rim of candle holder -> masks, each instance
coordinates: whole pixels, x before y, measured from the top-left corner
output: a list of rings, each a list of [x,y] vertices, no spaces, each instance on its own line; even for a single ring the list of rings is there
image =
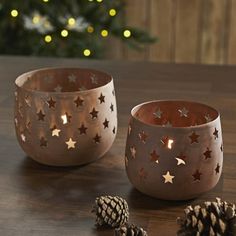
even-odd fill
[[[42,68],[33,70],[23,73],[16,78],[15,81],[15,86],[19,89],[21,89],[27,91],[27,92],[45,94],[45,93],[50,94],[56,94],[54,95],[63,94],[73,94],[77,93],[80,94],[92,91],[95,91],[99,89],[104,88],[114,81],[112,75],[109,74],[101,70],[94,69],[85,67],[44,67],[46,68]],[[33,78],[28,77],[41,72],[50,71],[57,71],[60,70],[66,70],[71,71],[69,70],[85,71],[102,74],[108,78],[109,78],[109,81],[106,81],[103,85],[95,87],[95,88],[81,90],[69,91],[49,91],[34,89],[26,88],[25,89],[24,84],[28,79],[32,79]],[[19,83],[23,83],[21,84],[19,86]]]
[[[208,125],[215,122],[218,119],[220,119],[220,112],[214,108],[206,104],[194,101],[182,99],[162,99],[158,100],[152,100],[138,104],[132,108],[130,114],[132,118],[133,119],[138,122],[147,126],[149,126],[155,128],[159,128],[172,129],[170,130],[176,129],[180,130],[181,129],[189,129],[200,128]],[[179,102],[183,102],[191,104],[195,104],[200,105],[212,110],[213,111],[217,114],[215,118],[210,121],[206,121],[205,123],[191,126],[170,126],[172,127],[156,124],[152,124],[139,119],[136,115],[135,117],[135,115],[138,110],[138,109],[147,104],[155,103],[159,103],[162,102],[174,102],[178,103]]]

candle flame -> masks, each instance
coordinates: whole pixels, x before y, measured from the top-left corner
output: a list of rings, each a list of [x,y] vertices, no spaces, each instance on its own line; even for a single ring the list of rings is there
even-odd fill
[[[174,142],[174,140],[170,139],[168,141],[167,147],[170,149],[172,149],[172,145]]]
[[[61,118],[63,122],[63,124],[67,124],[68,122],[66,113],[65,115],[62,115]]]

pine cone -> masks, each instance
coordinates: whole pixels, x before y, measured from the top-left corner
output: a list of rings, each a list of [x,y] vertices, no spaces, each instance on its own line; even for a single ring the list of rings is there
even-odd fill
[[[179,236],[236,236],[236,209],[235,204],[230,203],[223,201],[217,197],[215,202],[205,202],[202,207],[198,205],[193,207],[189,205],[184,211],[185,215],[184,219],[177,218],[177,222],[181,227],[177,234]]]
[[[97,198],[96,198],[94,207],[93,208],[92,212],[95,212],[96,216],[96,222],[97,226],[103,226],[118,227],[128,222],[129,215],[129,211],[127,202],[122,198],[117,196],[101,196]]]
[[[145,231],[140,227],[138,227],[132,224],[133,225],[126,224],[121,226],[120,227],[115,229],[115,233],[113,234],[116,236],[148,236],[147,232]]]

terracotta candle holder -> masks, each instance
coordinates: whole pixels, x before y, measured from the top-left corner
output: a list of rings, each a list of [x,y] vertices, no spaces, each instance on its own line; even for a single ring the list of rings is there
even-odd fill
[[[219,113],[214,109],[206,105],[194,102],[182,101],[152,101],[138,105],[132,109],[127,138],[125,162],[128,177],[132,184],[140,191],[151,196],[162,199],[171,200],[183,200],[193,198],[213,188],[217,183],[221,175],[223,160],[223,148],[220,118]]]
[[[117,116],[115,95],[112,77],[104,72],[89,69],[67,68],[52,68],[32,71],[24,74],[18,77],[15,82],[16,86],[15,99],[15,127],[18,140],[25,153],[38,162],[49,165],[58,166],[66,166],[79,165],[91,162],[102,156],[111,146],[115,138],[117,126]]]

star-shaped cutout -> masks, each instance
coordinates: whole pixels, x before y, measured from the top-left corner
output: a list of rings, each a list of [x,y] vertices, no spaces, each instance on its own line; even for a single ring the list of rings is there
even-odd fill
[[[160,109],[159,107],[153,114],[155,118],[161,119],[162,113],[163,113]]]
[[[173,184],[173,178],[174,180],[175,176],[171,175],[169,171],[166,171],[168,172],[164,175],[162,175],[164,179],[164,183],[169,183]]]
[[[200,181],[202,173],[198,171],[200,170],[197,169],[193,175],[192,175],[194,179],[194,181]]]
[[[72,116],[71,116],[66,112],[65,114],[61,116],[61,117],[63,124],[66,124],[71,122],[71,120]]]
[[[79,95],[76,100],[74,100],[75,105],[76,103],[76,107],[83,106],[83,103],[84,101]]]
[[[61,92],[62,91],[62,87],[59,85],[57,85],[54,89],[55,92]]]
[[[195,143],[199,143],[198,142],[199,135],[197,135],[194,130],[190,136],[189,136],[191,144]]]
[[[82,124],[78,129],[80,133],[80,135],[85,134],[86,134],[88,128],[84,126],[86,125]]]
[[[31,133],[31,129],[30,131],[31,127],[31,122],[29,120],[26,124],[26,128],[29,133]]]
[[[42,79],[44,79],[44,82],[49,83],[51,83],[53,79],[51,76],[48,75]]]
[[[93,137],[94,142],[98,144],[99,143],[101,142],[101,135],[100,137],[97,133],[94,138]]]
[[[140,140],[145,144],[148,136],[143,130],[140,134],[139,132],[139,136],[138,134]]]
[[[91,112],[90,113],[90,114],[93,120],[94,119],[98,117],[98,110],[97,112],[95,108],[93,108]]]
[[[207,148],[207,150],[203,153],[205,157],[205,159],[207,159],[211,158],[211,152],[213,152],[209,150],[209,148]]]
[[[22,141],[25,142],[26,140],[26,136],[22,133],[20,136]]]
[[[183,153],[181,153],[175,158],[177,161],[177,165],[182,165],[180,164],[185,165],[186,164],[185,160],[186,158],[185,154],[184,156]]]
[[[174,140],[169,138],[168,136],[163,136],[160,141],[161,141],[161,142],[165,148],[172,149],[172,146],[174,142]]]
[[[115,96],[115,90],[113,88],[112,93],[112,95]]]
[[[30,108],[31,106],[31,104],[28,94],[25,98],[25,102]]]
[[[55,108],[56,101],[52,99],[52,96],[48,101],[47,99],[47,103],[49,107],[50,108]]]
[[[73,141],[72,138],[68,138],[70,139],[66,142],[64,142],[68,145],[67,146],[68,149],[75,148],[76,141]]]
[[[47,140],[43,137],[41,137],[40,142],[40,147],[46,147],[47,145]]]
[[[216,140],[218,137],[218,131],[215,127],[214,133],[213,131],[213,134]]]
[[[40,121],[44,121],[45,114],[41,111],[43,110],[40,110],[37,114],[39,122]]]
[[[220,166],[218,162],[217,165],[215,169],[216,174],[218,174],[220,171]]]
[[[23,111],[22,113],[23,106],[21,105],[19,105],[18,110],[21,117],[23,118]]]
[[[132,158],[134,158],[135,160],[136,156],[136,149],[133,145],[131,148],[130,146],[130,150]]]
[[[109,126],[109,122],[106,118],[105,121],[103,123],[104,129],[108,128]]]
[[[59,137],[59,133],[62,131],[60,129],[54,128],[52,131],[52,136],[56,136]]]
[[[156,150],[153,150],[150,154],[150,161],[152,162],[156,162],[158,165],[159,161],[159,156],[156,152]]]
[[[76,82],[76,76],[73,74],[72,74],[68,76],[69,82]]]
[[[111,102],[110,109],[112,113],[114,110],[114,106]]]
[[[209,114],[205,115],[204,117],[207,123],[211,121],[212,121],[212,119]]]
[[[180,114],[180,117],[188,117],[188,115],[189,111],[184,107],[183,108],[178,110]]]
[[[103,103],[105,103],[105,96],[101,93],[99,98],[98,99],[100,100],[100,104]]]
[[[147,177],[147,173],[144,168],[141,168],[139,171],[139,176],[141,180],[148,178]]]
[[[77,89],[80,91],[84,91],[88,89],[83,85]]]
[[[114,126],[113,130],[112,131],[114,135],[116,132],[116,127]]]
[[[15,120],[15,125],[18,126],[18,120],[15,116],[14,122]]]

